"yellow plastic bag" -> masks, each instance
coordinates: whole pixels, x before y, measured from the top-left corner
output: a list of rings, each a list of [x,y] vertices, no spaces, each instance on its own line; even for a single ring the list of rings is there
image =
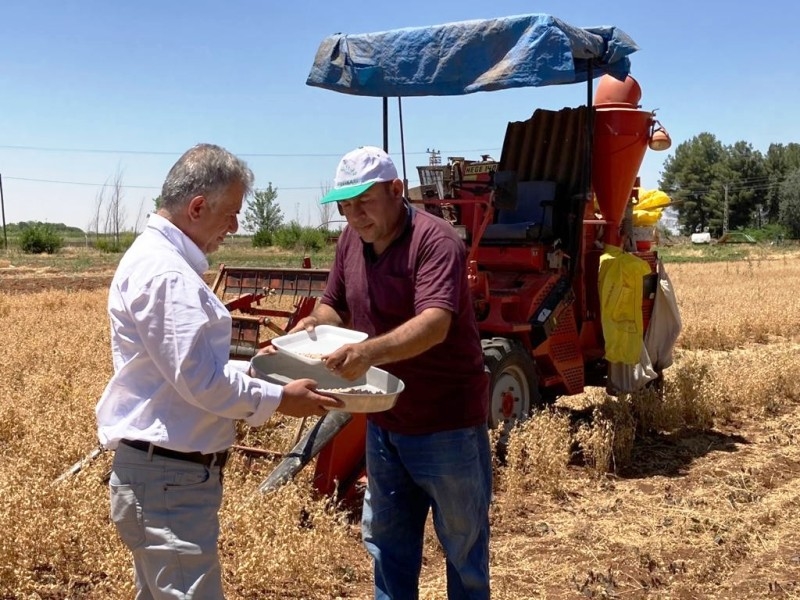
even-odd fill
[[[657,223],[661,216],[661,210],[641,210],[635,209],[633,212],[633,227],[652,227]]]
[[[672,201],[667,194],[660,190],[640,190],[638,203],[634,206],[633,213],[633,227],[649,227],[654,226],[661,217],[663,209],[667,207]]]
[[[602,329],[605,340],[605,357],[607,361],[632,365],[639,363],[644,337],[642,311],[643,277],[651,272],[649,263],[631,254],[623,252],[619,247],[606,245],[600,260],[598,282],[601,307],[601,319]]]

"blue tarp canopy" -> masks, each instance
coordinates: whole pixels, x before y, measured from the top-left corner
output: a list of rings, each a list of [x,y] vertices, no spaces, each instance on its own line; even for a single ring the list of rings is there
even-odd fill
[[[349,94],[380,97],[395,97],[441,95],[458,95],[520,87],[553,85],[586,81],[590,63],[593,77],[608,73],[622,80],[630,70],[629,55],[639,48],[625,32],[611,26],[581,28],[572,26],[550,15],[534,14],[484,20],[474,20],[356,35],[336,34],[322,40],[306,84]]]

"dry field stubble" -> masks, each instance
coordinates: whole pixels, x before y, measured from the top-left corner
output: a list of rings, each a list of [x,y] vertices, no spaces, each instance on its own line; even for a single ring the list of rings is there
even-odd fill
[[[535,598],[717,598],[800,597],[800,399],[798,339],[800,335],[800,260],[791,258],[753,262],[667,265],[678,295],[685,325],[673,367],[668,370],[664,403],[647,396],[609,399],[598,389],[560,404],[593,410],[592,421],[573,423],[563,411],[542,411],[512,434],[506,466],[497,466],[492,545],[493,597],[500,600]],[[110,458],[106,453],[60,485],[52,482],[95,445],[93,406],[110,373],[104,287],[78,283],[68,291],[47,288],[44,276],[40,286],[0,296],[0,343],[5,350],[0,359],[0,489],[4,490],[0,526],[0,598],[132,598],[130,562],[107,519],[108,503],[104,478]],[[310,495],[307,473],[277,494],[266,498],[253,492],[272,467],[269,461],[236,454],[226,474],[221,546],[228,598],[369,598],[370,563],[359,542],[358,528],[343,513]],[[295,420],[279,418],[260,430],[241,429],[241,444],[284,451],[295,433]],[[443,559],[431,532],[427,535],[421,597],[444,598]],[[12,288],[5,276],[0,282],[3,292]]]

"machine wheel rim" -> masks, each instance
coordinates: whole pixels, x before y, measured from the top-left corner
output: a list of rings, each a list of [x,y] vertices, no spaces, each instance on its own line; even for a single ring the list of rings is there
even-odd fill
[[[517,421],[526,417],[530,407],[530,388],[524,371],[519,365],[508,365],[495,378],[491,392],[491,412],[492,424],[497,427],[502,426],[507,430]],[[514,399],[509,403],[509,397]]]

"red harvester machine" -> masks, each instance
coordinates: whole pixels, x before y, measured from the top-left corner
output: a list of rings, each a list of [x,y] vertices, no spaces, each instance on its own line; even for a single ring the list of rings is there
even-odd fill
[[[637,49],[632,40],[616,28],[576,28],[543,14],[480,22],[473,21],[360,36],[335,35],[322,42],[307,83],[336,91],[383,98],[384,146],[388,151],[388,97],[402,96],[456,94],[523,86],[586,81],[586,105],[558,110],[536,110],[529,119],[508,123],[499,161],[452,159],[446,165],[418,166],[421,184],[412,200],[423,209],[438,212],[455,226],[466,243],[471,288],[491,385],[490,426],[509,428],[539,403],[582,392],[586,386],[608,384],[597,272],[604,245],[622,246],[650,263],[652,274],[645,280],[642,310],[645,328],[649,320],[657,279],[655,250],[638,251],[631,240],[631,210],[636,201],[638,171],[648,147],[664,150],[670,142],[652,112],[639,108],[639,85],[628,74],[627,55]],[[319,491],[352,499],[358,495],[357,482],[363,474],[364,416],[331,412],[307,432],[260,488],[271,491],[317,456],[314,482]],[[259,328],[269,324],[270,314],[258,313],[258,300],[271,293],[300,295],[285,316],[289,325],[273,330],[278,334],[309,312],[324,286],[324,270],[233,269],[223,266],[215,286],[220,294],[237,291],[229,305],[252,316],[239,318],[231,354],[244,358],[268,342],[260,339]],[[551,53],[553,43],[564,44],[572,65],[531,66],[533,57]],[[427,47],[435,48],[439,69],[424,69]],[[504,71],[474,61],[495,56]],[[473,34],[478,54],[471,54],[469,36]],[[460,40],[453,48],[444,48],[447,39]],[[595,95],[592,81],[602,75]],[[448,79],[447,68],[459,71]],[[429,34],[428,46],[419,41]]]

